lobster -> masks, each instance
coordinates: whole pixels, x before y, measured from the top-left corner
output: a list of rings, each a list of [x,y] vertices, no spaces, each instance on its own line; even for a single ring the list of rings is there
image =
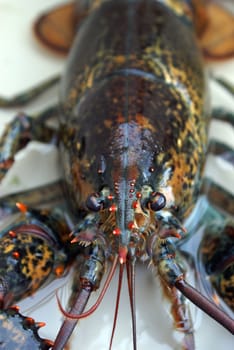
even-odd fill
[[[64,164],[65,192],[69,201],[74,223],[72,227],[73,239],[77,256],[82,260],[78,262],[78,299],[69,312],[65,312],[59,302],[61,310],[67,317],[55,342],[54,349],[63,348],[68,338],[64,332],[65,327],[73,329],[79,318],[90,314],[94,308],[85,313],[83,309],[92,290],[98,288],[105,268],[105,261],[110,260],[113,265],[103,289],[105,292],[118,264],[120,265],[119,282],[114,325],[116,321],[123,271],[126,267],[132,315],[134,349],[137,345],[135,307],[135,260],[149,260],[158,272],[164,293],[168,299],[173,301],[172,311],[175,323],[184,334],[183,347],[190,349],[194,348],[191,322],[187,305],[179,289],[186,293],[183,285],[185,271],[177,260],[184,248],[182,242],[187,235],[181,222],[190,214],[198,195],[206,149],[208,113],[205,96],[205,87],[201,60],[186,11],[178,14],[177,9],[154,1],[116,2],[110,1],[102,4],[90,14],[80,32],[71,54],[70,62],[62,84],[62,109],[59,135],[61,154]],[[14,121],[6,131],[4,139],[15,145],[16,139],[12,139],[12,130],[19,130],[19,148],[31,139],[41,136],[47,140],[51,137],[51,129],[41,131],[40,125],[44,117],[44,113],[37,126],[26,116],[17,119],[20,128],[15,127]],[[18,203],[19,208],[28,220],[22,226],[35,231],[30,220],[40,217],[40,234],[44,233],[45,211],[39,212]],[[232,224],[222,228],[228,242],[223,248],[222,255],[232,243]],[[200,251],[203,261],[210,258],[209,244],[204,243]],[[4,175],[14,162],[3,157],[2,167]],[[222,267],[226,267],[233,256],[230,249]],[[173,21],[176,28],[175,40],[172,35]],[[75,259],[68,241],[70,258]],[[115,21],[122,24],[116,33]],[[192,229],[188,226],[191,233],[199,229],[197,225]],[[229,307],[231,298],[224,293]],[[220,244],[216,244],[214,250],[218,252]],[[129,33],[126,40],[122,40],[125,33]],[[114,40],[110,43],[108,39],[111,34]],[[94,32],[100,27],[100,36]],[[3,302],[9,302],[5,293]],[[215,212],[214,216],[220,218],[221,214]],[[2,202],[9,204],[9,197]],[[176,43],[177,35],[182,39]],[[157,44],[153,40],[159,36]],[[211,193],[215,190],[211,184]],[[228,319],[228,324],[232,325],[232,321]],[[211,253],[211,270],[213,262]],[[217,152],[216,144],[213,152]]]

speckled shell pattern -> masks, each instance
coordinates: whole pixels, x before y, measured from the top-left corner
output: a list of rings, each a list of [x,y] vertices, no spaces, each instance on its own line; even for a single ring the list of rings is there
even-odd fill
[[[69,241],[70,243],[69,232],[62,216],[47,210],[40,210],[32,209],[25,214],[24,212],[15,218],[14,225],[11,224],[1,231],[0,239],[0,281],[5,287],[4,296],[6,300],[6,306],[11,305],[34,293],[41,286],[47,281],[51,281],[56,277],[61,276],[72,257],[72,252],[68,252]]]
[[[182,221],[189,214],[196,200],[199,190],[207,143],[208,107],[203,66],[192,23],[185,15],[178,16],[170,1],[126,1],[121,0],[104,2],[90,14],[80,29],[69,58],[66,73],[62,81],[61,92],[62,101],[61,110],[61,140],[60,147],[68,196],[76,213],[85,207],[84,203],[88,195],[106,186],[117,196],[117,202],[124,202],[126,213],[131,206],[130,182],[134,181],[134,191],[140,191],[144,185],[150,185],[153,190],[163,193],[166,198],[166,208]]]

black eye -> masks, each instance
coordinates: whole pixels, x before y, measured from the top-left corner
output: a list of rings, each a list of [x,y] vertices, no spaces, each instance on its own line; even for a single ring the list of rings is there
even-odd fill
[[[150,197],[150,199],[147,204],[148,208],[154,211],[158,211],[165,207],[166,203],[166,199],[164,195],[162,193],[158,192],[153,192]]]
[[[92,211],[97,212],[102,209],[102,203],[99,196],[96,194],[94,193],[89,196],[88,197],[86,201],[86,205],[88,209]]]

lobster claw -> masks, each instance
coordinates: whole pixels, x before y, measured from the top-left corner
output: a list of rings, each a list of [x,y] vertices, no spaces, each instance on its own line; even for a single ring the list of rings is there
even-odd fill
[[[14,222],[8,226],[1,232],[0,247],[0,301],[4,307],[11,305],[32,294],[50,278],[61,277],[72,256],[68,258],[66,252],[68,245],[60,240],[58,235],[58,231],[65,240],[64,229],[69,232],[61,218],[55,213],[48,216],[49,211],[28,209],[24,204],[18,203],[17,205],[21,212]],[[35,280],[35,273],[37,277]]]
[[[32,318],[23,316],[19,311],[18,307],[15,306],[4,310],[0,310],[0,328],[1,326],[0,343],[2,348],[9,349],[17,348],[24,349],[33,349],[48,350],[53,346],[53,342],[47,339],[43,339],[39,336],[38,331],[41,327],[45,326],[45,324],[41,322],[35,322]]]

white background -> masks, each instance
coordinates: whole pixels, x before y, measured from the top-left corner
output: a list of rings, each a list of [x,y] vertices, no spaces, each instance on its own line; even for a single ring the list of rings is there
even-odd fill
[[[33,36],[31,26],[38,13],[60,2],[56,0],[44,0],[36,1],[0,0],[0,95],[11,96],[62,70],[65,60],[50,53],[40,46]],[[167,313],[162,305],[158,281],[151,274],[145,265],[137,268],[136,294],[137,300],[137,324],[138,350],[153,349],[161,350],[172,349],[176,347],[172,337],[171,326]],[[18,155],[18,161],[13,170],[0,186],[0,195],[55,179],[58,175],[57,154],[51,146],[47,147],[35,143],[29,146],[29,150]],[[73,337],[72,349],[91,350],[98,349],[103,350],[108,349],[108,341],[110,336],[116,295],[116,287],[117,283],[115,279],[103,303],[94,315],[82,321]],[[202,313],[202,321],[195,334],[197,350],[218,349],[232,350],[233,338],[224,330]],[[131,350],[131,323],[126,284],[126,280],[124,283],[117,329],[113,346],[113,350]],[[48,324],[40,331],[43,336],[53,339],[57,331],[61,317],[53,294],[50,301],[44,305],[37,305],[33,307],[33,311],[28,313],[38,321],[44,321]],[[211,174],[219,180],[223,180],[226,187],[234,192],[233,175],[233,168],[229,167],[221,162],[218,168],[210,161]],[[234,108],[233,99],[213,82],[211,86],[213,104],[218,105],[223,104],[233,110]],[[57,95],[57,91],[54,91],[23,108],[29,113],[41,110],[45,104],[53,102]],[[217,74],[221,74],[234,81],[234,65],[232,61],[212,68]],[[0,110],[0,132],[2,132],[5,123],[11,119],[19,109],[13,110]],[[222,128],[214,122],[213,130],[218,127],[218,133],[226,140],[232,143],[234,139],[229,126]],[[34,304],[36,298],[31,298],[24,303],[23,309]],[[62,293],[63,300],[69,293],[69,286],[67,284]],[[92,298],[91,305],[97,297]],[[46,294],[50,294],[47,289]]]

